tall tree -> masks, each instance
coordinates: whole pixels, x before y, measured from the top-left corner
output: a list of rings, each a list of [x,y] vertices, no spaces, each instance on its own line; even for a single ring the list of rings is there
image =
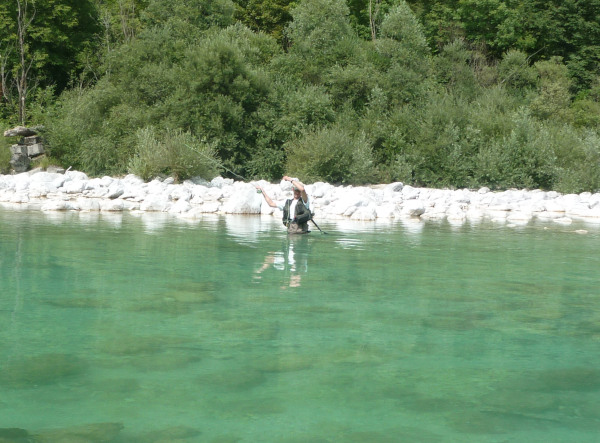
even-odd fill
[[[11,0],[0,3],[0,55],[4,102],[18,102],[18,120],[23,123],[27,118],[27,100],[35,89],[51,87],[60,93],[81,72],[85,55],[93,52],[96,36],[99,30],[95,5],[89,0]]]

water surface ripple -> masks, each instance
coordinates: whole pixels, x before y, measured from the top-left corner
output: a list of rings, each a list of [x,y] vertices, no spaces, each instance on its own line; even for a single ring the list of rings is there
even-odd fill
[[[531,223],[517,228],[495,223],[455,226],[446,223],[320,224],[326,235],[316,231],[308,236],[288,237],[278,222],[258,216],[209,217],[189,224],[158,214],[52,214],[0,210],[0,441],[23,441],[35,437],[43,441],[120,442],[532,442],[596,441],[600,427],[600,227]]]

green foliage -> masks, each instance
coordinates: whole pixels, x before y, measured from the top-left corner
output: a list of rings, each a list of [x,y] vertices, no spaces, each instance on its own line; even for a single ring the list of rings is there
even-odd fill
[[[184,32],[187,30],[194,33],[214,27],[226,27],[234,23],[233,18],[235,7],[231,0],[148,0],[148,5],[141,14],[143,23],[146,28],[169,27],[176,28]],[[179,36],[184,37],[183,33]]]
[[[237,7],[235,17],[254,31],[259,31],[264,32],[272,36],[279,44],[283,46],[285,37],[284,32],[286,27],[292,19],[290,11],[296,2],[292,0],[234,0]]]
[[[53,106],[55,88],[42,82],[30,94],[30,116],[46,126],[51,158],[92,175],[121,174],[134,169],[141,175],[172,174],[180,180],[194,164],[175,146],[183,139],[200,149],[209,148],[220,166],[248,177],[276,180],[286,172],[311,180],[324,180],[345,184],[399,180],[417,185],[459,187],[537,187],[574,191],[597,188],[597,142],[600,125],[600,88],[597,22],[600,0],[540,2],[536,0],[472,0],[428,1],[378,0],[370,3],[373,22],[369,21],[369,2],[334,0],[236,0],[236,17],[247,25],[234,21],[233,3],[228,0],[94,0],[93,20],[103,26],[76,56],[68,78],[72,85]],[[16,102],[6,95],[0,105],[1,118],[12,121]],[[12,26],[0,4],[0,24]],[[72,5],[69,0],[49,0],[51,5]],[[51,12],[57,17],[63,15],[68,8]]]
[[[473,54],[466,46],[463,40],[456,40],[443,48],[435,59],[434,63],[437,76],[439,82],[445,85],[447,89],[458,95],[463,95],[467,97],[472,97],[476,96],[480,89],[476,78],[476,74],[470,64]]]
[[[12,143],[5,137],[1,137],[0,140],[0,174],[7,174],[10,170],[11,167],[9,162],[11,158],[10,147]],[[0,119],[0,125],[1,123],[3,128],[8,126]]]
[[[381,83],[384,90],[388,92],[389,101],[393,105],[399,105],[418,100],[423,97],[430,87],[429,82],[431,74],[431,57],[422,28],[413,13],[405,2],[401,2],[398,6],[390,10],[383,20],[381,27],[381,36],[375,43],[375,48],[379,56],[377,61],[383,74]]]
[[[538,79],[538,74],[535,68],[530,67],[527,54],[518,50],[508,50],[504,55],[498,66],[498,73],[502,83],[516,92],[526,92],[530,89],[536,86]]]
[[[530,105],[533,115],[541,119],[547,119],[552,118],[562,120],[571,116],[567,114],[571,100],[571,96],[569,92],[570,82],[567,69],[560,57],[555,57],[548,61],[543,61],[537,62],[534,66],[538,72],[540,79],[538,94],[532,101]]]
[[[495,188],[507,188],[511,187],[526,188],[539,188],[550,189],[553,183],[555,162],[552,146],[548,143],[550,136],[546,128],[539,125],[526,111],[522,110],[514,115],[513,128],[509,134],[501,139],[499,138],[482,147],[476,158],[477,179],[479,183],[486,183]]]
[[[317,130],[304,131],[297,139],[292,140],[285,145],[287,157],[287,171],[291,174],[301,176],[308,181],[324,181],[334,183],[351,183],[358,184],[370,182],[374,176],[374,172],[371,147],[364,134],[355,134],[340,125],[334,125]]]
[[[27,29],[25,44],[25,57],[27,64],[31,64],[29,75],[31,85],[39,84],[42,88],[53,85],[59,93],[67,87],[73,75],[83,70],[82,55],[95,46],[96,35],[101,31],[95,18],[97,14],[95,3],[91,0],[29,0],[22,5],[27,4],[27,17],[31,22]],[[6,57],[6,71],[14,80],[20,63],[19,58],[18,29],[17,25],[18,9],[15,1],[0,2],[0,57]]]
[[[215,157],[213,148],[208,144],[199,140],[189,133],[185,133],[179,130],[168,130],[161,134],[155,127],[148,127],[136,131],[135,155],[129,160],[128,171],[139,176],[146,181],[157,175],[171,175],[178,181],[197,176],[210,180],[218,174],[218,162]]]
[[[577,193],[585,191],[600,192],[600,148],[600,134],[595,131],[579,131],[567,125],[551,127],[551,141],[556,158],[556,178],[554,187],[557,191],[565,193]]]
[[[344,41],[355,37],[349,22],[349,9],[344,0],[303,0],[291,12],[293,19],[288,28],[288,36],[292,45],[290,51],[311,59],[311,63],[318,65],[335,63],[335,55]]]

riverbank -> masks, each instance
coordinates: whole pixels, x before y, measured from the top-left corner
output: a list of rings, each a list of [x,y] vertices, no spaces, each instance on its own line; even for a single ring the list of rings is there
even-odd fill
[[[268,206],[256,191],[255,184],[260,184],[274,201],[282,202],[291,196],[291,183],[284,181],[274,184],[263,181],[248,183],[217,177],[209,182],[201,179],[188,180],[176,185],[172,178],[154,180],[145,182],[137,176],[91,178],[79,171],[53,172],[34,170],[14,175],[0,175],[0,204],[43,211],[160,212],[191,219],[199,218],[207,214],[261,214],[281,218],[281,211]],[[531,190],[510,190],[498,192],[484,188],[476,190],[445,190],[414,187],[398,183],[364,186],[339,186],[318,182],[306,186],[311,202],[311,207],[317,220],[343,220],[368,221],[401,219],[446,220],[453,223],[489,219],[523,225],[533,219],[540,219],[568,225],[575,220],[583,220],[600,225],[600,193],[562,194],[553,191]]]

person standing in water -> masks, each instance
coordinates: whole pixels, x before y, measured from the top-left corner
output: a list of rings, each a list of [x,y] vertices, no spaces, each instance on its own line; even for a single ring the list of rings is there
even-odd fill
[[[266,202],[270,207],[277,208],[283,211],[283,223],[287,228],[289,234],[304,234],[309,232],[308,226],[308,222],[311,218],[311,214],[309,206],[309,198],[306,192],[304,184],[297,179],[284,175],[283,180],[291,182],[293,189],[293,198],[287,200],[283,205],[275,203],[265,192],[263,188],[257,185],[256,187],[262,194]]]

